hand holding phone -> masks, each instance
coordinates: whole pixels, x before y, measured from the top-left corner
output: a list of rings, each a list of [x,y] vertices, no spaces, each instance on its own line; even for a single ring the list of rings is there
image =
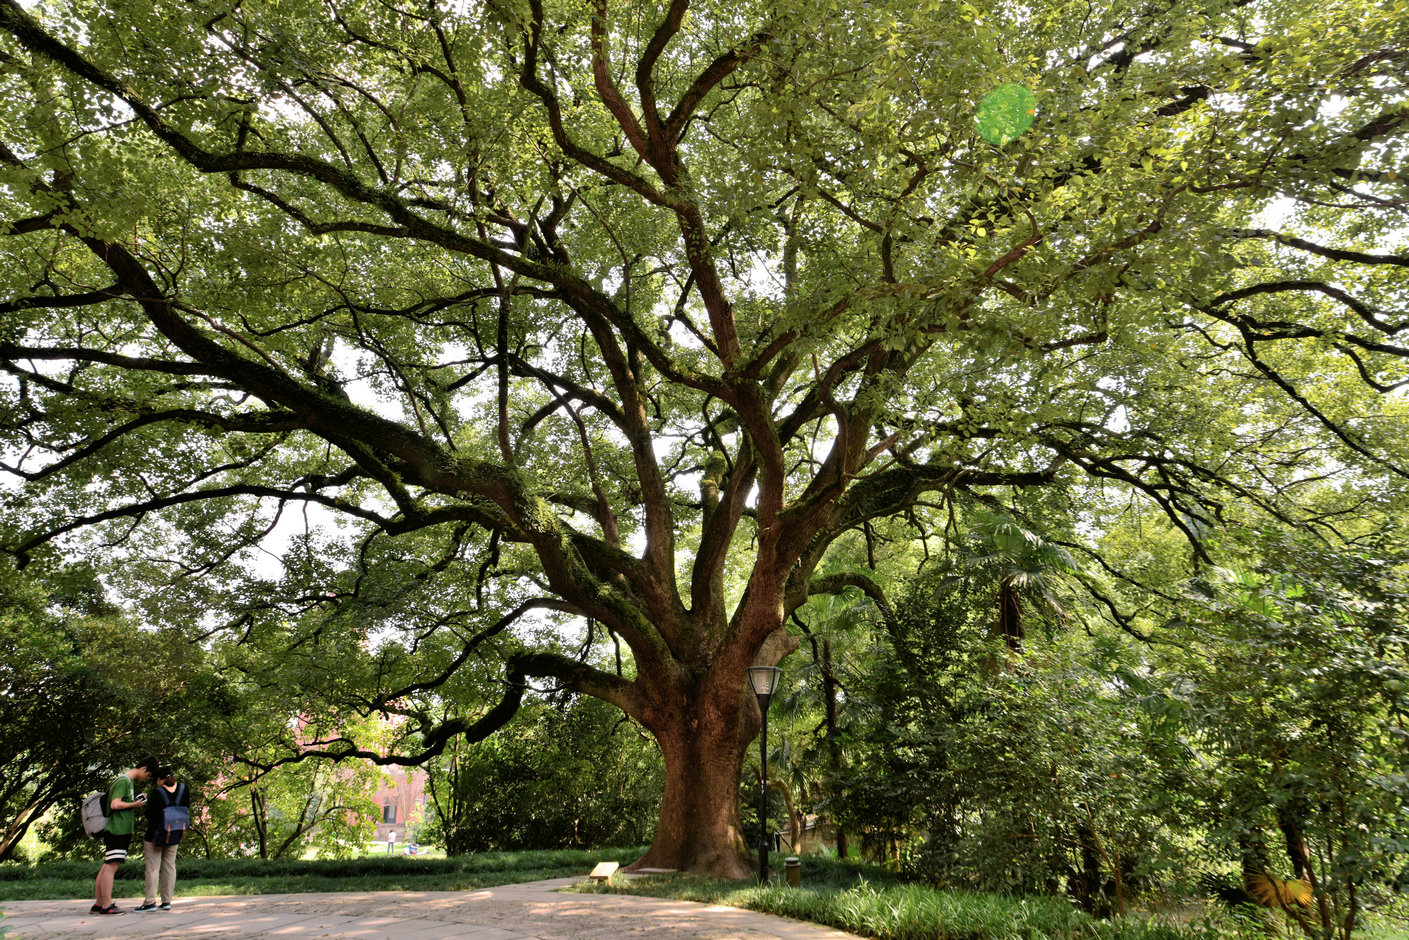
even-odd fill
[[[136,802],[143,803],[147,802],[147,794],[138,794],[135,798]]]

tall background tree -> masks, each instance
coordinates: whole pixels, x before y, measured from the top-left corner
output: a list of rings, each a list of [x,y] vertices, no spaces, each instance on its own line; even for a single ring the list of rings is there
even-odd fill
[[[1203,3],[767,2],[632,5],[592,2],[52,2],[31,8],[0,0],[0,359],[11,553],[22,561],[50,543],[121,559],[113,583],[194,642],[229,644],[248,673],[335,712],[404,717],[388,749],[335,732],[288,760],[321,755],[416,763],[503,726],[533,681],[616,705],[655,737],[666,771],[658,829],[641,865],[745,874],[737,789],[745,751],[760,722],[744,671],[790,654],[789,615],[815,594],[881,584],[842,544],[898,520],[922,536],[960,493],[1004,511],[1027,492],[1095,485],[1160,511],[1200,566],[1216,560],[1218,527],[1236,520],[1323,532],[1409,476],[1403,421],[1404,325],[1408,22],[1387,3]],[[1016,82],[1036,95],[1032,129],[1013,140],[980,138],[973,117],[986,92]],[[1136,628],[1125,594],[1092,578],[1084,584],[1117,629]],[[1073,526],[1065,549],[1123,583],[1089,527]]]
[[[82,565],[68,566],[46,553],[22,573],[8,560],[0,561],[0,649],[6,651],[0,664],[0,861],[23,858],[22,845],[37,823],[58,811],[70,824],[65,843],[98,845],[83,835],[77,819],[78,801],[85,792],[104,788],[114,775],[149,753],[180,766],[182,774],[203,777],[217,761],[206,751],[222,724],[220,713],[233,698],[200,649],[184,644],[173,645],[154,632],[141,630],[136,620],[109,601],[93,569]]]

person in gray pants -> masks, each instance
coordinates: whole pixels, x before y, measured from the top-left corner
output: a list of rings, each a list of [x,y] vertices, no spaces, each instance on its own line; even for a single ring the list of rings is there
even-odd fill
[[[189,790],[185,782],[178,782],[172,768],[163,765],[157,769],[155,776],[156,784],[146,805],[147,826],[144,838],[145,884],[145,898],[143,904],[133,910],[140,912],[171,910],[176,874],[176,859],[179,843],[190,821],[189,802]],[[156,902],[160,886],[160,905]]]

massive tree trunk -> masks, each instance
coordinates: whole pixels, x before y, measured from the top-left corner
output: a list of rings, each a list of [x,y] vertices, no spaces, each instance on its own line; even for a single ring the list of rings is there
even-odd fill
[[[745,754],[761,725],[756,700],[739,683],[707,682],[674,694],[667,706],[650,710],[643,718],[661,748],[666,776],[658,826],[650,848],[630,869],[657,868],[704,872],[720,877],[743,878],[751,873],[749,845],[742,828],[740,812],[740,777]]]

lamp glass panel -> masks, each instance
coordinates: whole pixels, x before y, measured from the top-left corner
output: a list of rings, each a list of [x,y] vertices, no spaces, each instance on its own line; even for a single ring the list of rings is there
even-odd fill
[[[776,667],[749,667],[749,679],[756,695],[769,695],[773,694],[777,686],[782,670]]]

